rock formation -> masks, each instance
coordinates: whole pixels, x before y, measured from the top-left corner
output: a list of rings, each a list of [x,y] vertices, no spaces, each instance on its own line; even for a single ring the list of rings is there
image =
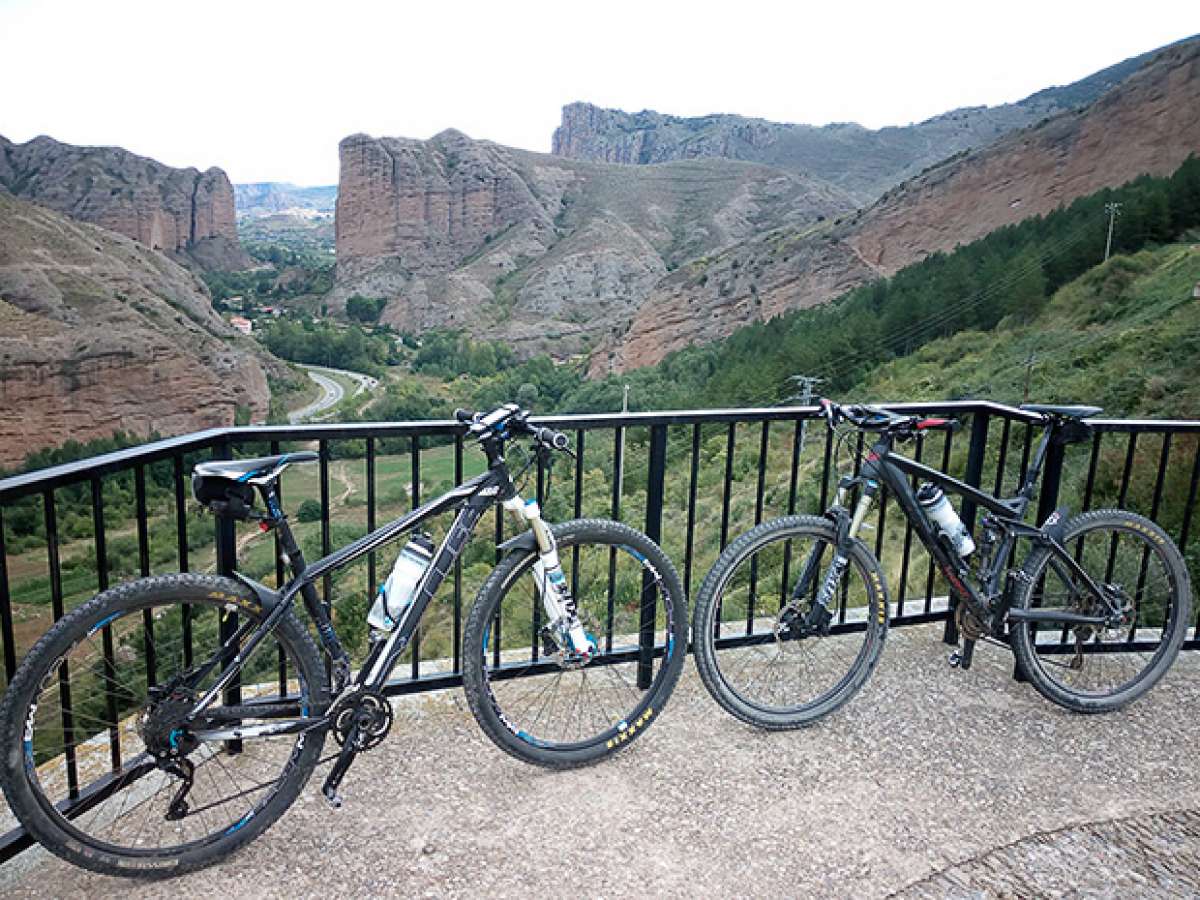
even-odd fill
[[[72,439],[84,441],[122,430],[138,435],[179,433],[207,427],[232,424],[239,408],[256,421],[266,417],[269,400],[267,373],[285,375],[283,368],[248,339],[241,338],[213,312],[209,295],[198,278],[160,253],[112,231],[75,221],[0,191],[0,467],[17,465],[31,451]]]
[[[962,153],[895,188],[864,212],[812,234],[781,227],[730,248],[714,258],[694,262],[658,283],[632,317],[628,328],[592,353],[590,371],[594,376],[655,363],[672,350],[725,336],[742,324],[790,309],[820,304],[876,277],[889,275],[933,252],[950,250],[1003,226],[1047,212],[1106,186],[1117,186],[1144,173],[1162,175],[1173,171],[1190,154],[1200,152],[1200,40],[1173,45],[1086,109],[1072,111],[1005,136],[984,149]]]
[[[1045,89],[1015,104],[957,109],[917,124],[871,130],[850,122],[818,126],[778,123],[726,114],[687,118],[646,111],[634,114],[577,102],[563,107],[561,125],[553,134],[552,153],[565,157],[627,164],[646,164],[702,157],[721,157],[754,161],[815,176],[848,191],[860,204],[870,203],[889,187],[962,150],[985,145],[1005,133],[1091,102],[1127,77],[1154,55],[1150,52],[1108,68],[1067,86]]]
[[[198,260],[207,268],[229,269],[248,268],[253,262],[241,251],[236,228],[233,187],[225,173],[217,167],[202,173],[193,168],[176,169],[116,147],[82,147],[64,144],[43,135],[23,144],[14,144],[0,137],[0,187],[16,196],[131,238],[152,249],[174,254],[182,260]]]
[[[686,261],[734,243],[782,221],[804,228],[852,209],[853,202],[840,190],[805,176],[729,160],[688,160],[650,169],[581,162],[506,148],[447,130],[428,141],[350,136],[340,144],[341,170],[337,204],[337,284],[329,299],[336,305],[355,293],[389,298],[382,320],[404,330],[419,331],[434,327],[466,327],[481,336],[512,341],[524,353],[548,350],[563,355],[580,351],[624,324],[662,276]]]

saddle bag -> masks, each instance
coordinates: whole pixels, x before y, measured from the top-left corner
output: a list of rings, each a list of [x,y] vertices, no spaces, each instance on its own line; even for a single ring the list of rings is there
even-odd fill
[[[193,473],[192,478],[192,491],[196,500],[216,514],[242,520],[248,519],[254,506],[255,490],[252,485],[228,478],[212,475],[204,475]]]

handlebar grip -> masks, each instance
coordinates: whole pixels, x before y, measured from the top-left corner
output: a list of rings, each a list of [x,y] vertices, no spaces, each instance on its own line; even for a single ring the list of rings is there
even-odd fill
[[[462,423],[470,423],[474,421],[477,414],[469,410],[461,408],[456,408],[453,414],[456,420]]]
[[[533,437],[538,441],[556,450],[563,451],[568,449],[570,445],[569,437],[565,433],[546,427],[536,427],[532,429]]]

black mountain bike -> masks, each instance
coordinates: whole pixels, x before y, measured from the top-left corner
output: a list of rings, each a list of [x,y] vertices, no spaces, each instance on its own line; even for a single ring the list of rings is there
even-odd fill
[[[487,508],[497,502],[522,517],[530,530],[500,545],[501,560],[481,587],[465,628],[462,676],[469,705],[484,732],[505,751],[527,762],[557,769],[589,764],[630,744],[660,713],[684,665],[688,622],[683,590],[672,563],[649,537],[617,522],[583,519],[549,526],[534,501],[520,499],[504,457],[506,441],[526,435],[547,466],[552,451],[570,452],[567,435],[528,423],[526,412],[511,404],[485,414],[456,413],[487,456],[488,471],[323,559],[307,565],[280,506],[277,481],[286,466],[318,459],[313,452],[196,465],[192,491],[213,512],[276,530],[294,577],[278,592],[235,572],[233,579],[182,573],[133,581],[103,593],[64,616],[32,649],[16,673],[0,708],[0,781],[19,820],[44,846],[73,863],[108,874],[169,876],[214,862],[258,836],[292,804],[316,766],[328,732],[341,747],[321,791],[333,806],[341,805],[337,788],[356,754],[379,746],[393,723],[384,687],[429,604]],[[368,656],[356,675],[314,587],[316,582],[447,510],[458,511],[392,631],[374,631]],[[302,597],[330,665],[291,608]],[[253,509],[257,489],[266,512]]]
[[[698,668],[706,687],[722,707],[744,721],[769,729],[796,728],[837,710],[861,688],[880,658],[889,620],[888,597],[881,565],[857,535],[881,485],[886,486],[958,599],[953,611],[964,645],[950,657],[953,666],[969,669],[976,640],[1010,643],[1022,672],[1043,696],[1073,711],[1090,713],[1116,710],[1141,696],[1159,681],[1176,657],[1188,628],[1191,591],[1184,559],[1164,531],[1145,517],[1120,509],[1095,510],[1067,519],[1065,510],[1054,511],[1039,528],[1023,522],[1051,442],[1069,443],[1087,439],[1090,429],[1082,419],[1101,412],[1095,407],[1030,405],[1021,408],[1043,415],[1047,428],[1017,496],[1002,500],[892,451],[894,446],[929,430],[958,428],[954,420],[899,415],[878,407],[840,405],[822,399],[822,409],[832,429],[842,422],[879,435],[854,476],[840,479],[837,502],[823,517],[788,516],[761,524],[729,545],[701,584],[694,614],[693,639]],[[984,511],[976,545],[945,500],[946,491],[966,497]],[[1021,566],[1012,563],[1019,538],[1032,546]],[[847,505],[852,490],[859,493],[852,513]],[[916,491],[909,477],[927,482]]]

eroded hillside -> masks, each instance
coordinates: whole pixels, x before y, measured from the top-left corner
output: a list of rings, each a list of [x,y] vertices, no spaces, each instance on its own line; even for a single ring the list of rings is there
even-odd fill
[[[204,286],[194,274],[140,243],[113,232],[71,219],[0,192],[0,466],[15,466],[31,451],[73,439],[83,441],[121,430],[142,436],[155,432],[170,434],[233,423],[239,410],[250,419],[264,419],[269,406],[268,371],[284,375],[283,368],[249,340],[240,338],[215,314]]]

